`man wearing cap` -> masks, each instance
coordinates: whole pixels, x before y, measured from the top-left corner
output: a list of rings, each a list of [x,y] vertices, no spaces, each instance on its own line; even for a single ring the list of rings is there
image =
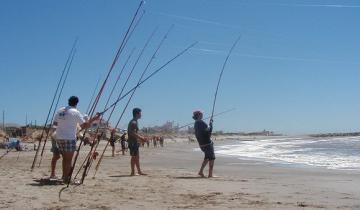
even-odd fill
[[[198,175],[202,177],[205,177],[203,171],[207,164],[209,163],[209,171],[208,176],[209,178],[213,177],[213,169],[215,157],[214,148],[212,140],[210,139],[212,132],[212,124],[213,120],[211,118],[209,125],[209,126],[202,120],[203,118],[203,113],[200,111],[194,111],[193,114],[193,118],[195,121],[194,125],[195,133],[196,138],[199,144],[200,148],[204,153],[205,156],[203,161],[199,172]]]
[[[76,149],[76,139],[77,127],[79,124],[82,130],[89,127],[93,121],[100,119],[100,114],[97,113],[95,117],[87,121],[85,120],[83,116],[76,108],[79,101],[78,97],[72,95],[68,100],[68,106],[60,108],[56,114],[54,118],[54,127],[56,127],[55,141],[60,153],[61,153],[63,159],[62,162],[62,169],[63,173],[62,178],[64,182],[68,182],[70,178],[71,165],[73,156]]]

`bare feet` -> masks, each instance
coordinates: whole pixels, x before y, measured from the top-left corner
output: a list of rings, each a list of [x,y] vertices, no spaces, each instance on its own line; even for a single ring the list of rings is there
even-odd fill
[[[139,175],[143,175],[146,176],[147,174],[142,172],[138,172]]]
[[[205,175],[201,172],[199,172],[198,175],[203,178],[205,178]]]
[[[142,173],[131,173],[130,176],[135,176],[146,175],[148,174]]]

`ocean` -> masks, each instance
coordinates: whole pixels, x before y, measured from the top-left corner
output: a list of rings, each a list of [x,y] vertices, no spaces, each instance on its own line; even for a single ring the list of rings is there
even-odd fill
[[[295,166],[305,166],[322,167],[330,169],[353,170],[360,170],[360,137],[341,137],[323,138],[301,137],[266,137],[262,138],[258,137],[253,140],[244,140],[234,141],[230,144],[225,145],[215,144],[215,152],[217,156],[230,156],[237,157],[240,159],[246,159],[262,161],[279,164],[291,164]]]

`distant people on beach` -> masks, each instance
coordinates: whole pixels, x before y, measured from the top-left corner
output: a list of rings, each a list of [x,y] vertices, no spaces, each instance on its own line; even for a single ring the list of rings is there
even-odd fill
[[[112,148],[112,157],[116,156],[115,155],[115,147],[116,139],[115,132],[116,134],[116,130],[115,128],[111,130],[111,133],[109,141]]]
[[[122,155],[125,155],[125,152],[127,152],[127,143],[126,134],[128,133],[124,132],[121,136],[120,139]]]
[[[150,146],[150,141],[146,141],[147,148],[151,147]],[[151,139],[150,137],[149,139]]]
[[[209,126],[202,120],[203,118],[203,113],[200,111],[194,111],[193,114],[193,118],[195,121],[194,125],[195,133],[196,138],[199,144],[200,149],[204,152],[204,159],[202,163],[201,167],[198,173],[199,176],[204,177],[205,177],[203,170],[209,162],[209,167],[208,178],[213,177],[213,169],[215,158],[215,156],[213,142],[211,141],[212,127],[213,120],[211,118],[209,125]]]
[[[91,123],[96,120],[100,119],[100,114],[97,113],[94,117],[86,121],[81,113],[76,108],[79,101],[78,97],[72,95],[68,100],[68,106],[60,108],[55,115],[54,120],[53,126],[56,127],[55,141],[61,155],[63,159],[63,171],[62,178],[65,183],[70,182],[70,174],[73,155],[76,150],[76,140],[77,126],[80,125],[81,129],[84,129],[90,127]]]
[[[164,137],[162,136],[160,136],[159,139],[160,146],[163,147],[164,145]]]
[[[129,122],[128,127],[128,147],[130,151],[131,159],[130,163],[131,169],[131,174],[129,175],[134,176],[135,174],[135,166],[139,175],[146,175],[146,174],[142,172],[140,166],[140,162],[139,147],[141,143],[146,141],[147,139],[142,136],[138,134],[139,129],[138,125],[138,121],[141,117],[141,109],[139,108],[134,108],[132,112],[133,116],[133,119]]]
[[[153,144],[154,148],[157,147],[157,137],[155,135],[153,138]]]
[[[11,151],[9,150],[15,149],[17,151],[21,151],[22,149],[20,142],[20,140],[16,138],[9,138],[6,143],[7,151]]]

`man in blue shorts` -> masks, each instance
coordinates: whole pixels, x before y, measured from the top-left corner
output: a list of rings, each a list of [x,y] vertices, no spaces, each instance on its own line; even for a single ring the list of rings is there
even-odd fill
[[[205,177],[203,171],[207,164],[209,163],[209,171],[208,176],[209,178],[213,177],[213,169],[215,157],[214,148],[212,140],[210,139],[212,132],[212,125],[213,121],[211,118],[209,125],[209,126],[202,120],[203,118],[203,113],[200,111],[194,111],[193,114],[193,118],[195,121],[194,127],[195,131],[195,135],[198,142],[201,150],[203,151],[205,156],[203,161],[199,172],[198,175],[202,177]]]

